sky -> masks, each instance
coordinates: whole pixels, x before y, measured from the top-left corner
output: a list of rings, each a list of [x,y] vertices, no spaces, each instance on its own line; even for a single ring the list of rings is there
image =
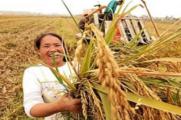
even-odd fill
[[[0,0],[0,11],[15,11],[30,12],[34,13],[53,14],[57,14],[68,15],[68,13],[65,7],[62,3],[61,0]],[[152,16],[155,17],[163,17],[170,16],[174,17],[181,18],[181,0],[145,0],[150,11]],[[109,0],[64,0],[64,1],[67,5],[72,13],[74,15],[83,13],[86,9],[94,8],[94,5],[99,4],[106,5],[111,1]],[[132,14],[137,16],[148,15],[145,8],[140,8],[142,7],[138,8],[132,12]],[[126,4],[130,2],[131,2],[130,7],[135,5],[138,4],[142,3],[141,0],[126,0]]]

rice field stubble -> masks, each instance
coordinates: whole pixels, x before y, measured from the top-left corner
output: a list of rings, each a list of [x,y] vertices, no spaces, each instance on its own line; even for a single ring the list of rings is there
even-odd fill
[[[61,33],[61,34],[65,40],[73,38],[74,33],[68,32],[69,31],[73,32],[77,29],[72,28],[72,24],[70,18],[65,18],[49,16],[0,16],[0,69],[0,119],[20,119],[25,120],[23,119],[28,119],[24,114],[22,106],[22,76],[24,69],[30,65],[35,64],[39,61],[38,57],[34,48],[34,39],[40,34],[46,32],[50,32]]]

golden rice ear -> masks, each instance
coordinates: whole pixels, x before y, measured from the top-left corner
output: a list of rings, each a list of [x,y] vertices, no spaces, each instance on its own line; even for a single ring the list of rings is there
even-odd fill
[[[134,118],[134,111],[129,104],[126,98],[126,96],[122,89],[121,91],[120,84],[120,83],[118,80],[118,73],[119,67],[116,61],[115,60],[113,55],[111,51],[107,45],[103,37],[98,29],[93,25],[91,25],[91,28],[94,33],[96,38],[97,52],[97,57],[98,75],[98,79],[103,87],[107,87],[109,92],[107,100],[110,101],[111,116],[113,116],[115,117],[110,119],[114,119],[116,120],[120,119],[125,120],[130,120]],[[124,112],[124,113],[122,112],[123,110]]]

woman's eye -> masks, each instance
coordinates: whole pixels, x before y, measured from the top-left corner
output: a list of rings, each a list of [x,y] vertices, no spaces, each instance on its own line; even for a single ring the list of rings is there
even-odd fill
[[[58,47],[61,47],[63,45],[58,44],[54,46]]]
[[[48,45],[42,47],[46,48],[49,48],[51,46],[46,46]]]

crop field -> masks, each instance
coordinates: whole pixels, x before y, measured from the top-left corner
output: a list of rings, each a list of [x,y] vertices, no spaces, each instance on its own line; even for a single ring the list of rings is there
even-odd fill
[[[21,89],[22,74],[24,69],[31,64],[34,64],[37,60],[38,62],[38,58],[35,53],[34,46],[34,40],[36,37],[38,35],[45,32],[52,32],[61,33],[63,37],[67,40],[74,39],[74,34],[76,30],[72,21],[68,18],[55,17],[33,16],[0,16],[0,69],[0,113],[1,119],[10,119],[15,116],[18,119],[20,119],[17,112],[21,109],[21,111],[20,115],[23,114],[22,109],[22,87]]]
[[[5,120],[22,120],[29,119],[24,113],[22,105],[22,75],[25,68],[31,65],[38,63],[39,59],[34,48],[34,40],[36,37],[38,35],[45,32],[54,32],[62,35],[68,47],[68,50],[72,56],[75,50],[76,46],[77,39],[76,41],[75,34],[79,32],[72,19],[68,17],[54,16],[25,16],[11,15],[13,16],[7,15],[1,15],[0,18],[0,119]],[[176,57],[181,58],[181,38],[180,41],[175,41],[168,46],[164,49],[159,52],[156,56],[169,57]],[[168,28],[173,25],[174,22],[166,21],[162,22],[157,20],[156,24],[161,35],[164,31]],[[151,35],[156,36],[152,25],[149,21],[144,21],[145,26],[147,30]],[[176,29],[181,26],[181,23],[179,23],[175,26],[175,30]],[[171,32],[174,28],[168,30]],[[177,71],[181,72],[181,68]]]

